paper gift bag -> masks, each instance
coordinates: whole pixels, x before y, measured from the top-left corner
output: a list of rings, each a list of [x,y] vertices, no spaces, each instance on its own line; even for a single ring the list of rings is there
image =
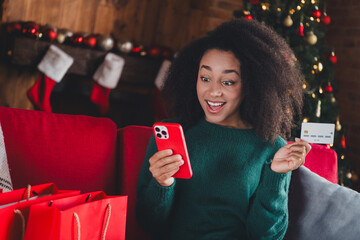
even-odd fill
[[[94,239],[99,240],[118,240],[125,239],[126,218],[127,206],[127,196],[108,196],[103,192],[93,192],[76,196],[45,202],[31,206],[30,210],[28,223],[25,236],[25,240],[58,240],[62,239],[71,240],[90,240]]]
[[[0,194],[0,240],[7,239],[16,240],[24,238],[26,224],[28,216],[29,211],[29,207],[33,204],[38,203],[45,201],[59,198],[72,196],[80,194],[80,191],[66,190],[59,190],[54,183],[45,184],[34,186],[30,186],[30,185],[26,188],[16,190]]]

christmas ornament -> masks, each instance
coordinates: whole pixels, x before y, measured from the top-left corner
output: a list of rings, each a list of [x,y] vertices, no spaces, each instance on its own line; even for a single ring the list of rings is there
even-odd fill
[[[101,50],[107,51],[111,50],[114,46],[114,39],[109,35],[104,35],[100,36],[97,42],[98,45]]]
[[[302,22],[300,22],[299,27],[298,33],[300,36],[304,36],[304,26]]]
[[[305,38],[307,42],[311,45],[312,45],[316,44],[317,40],[317,36],[311,31],[307,33],[306,38]]]
[[[283,25],[287,27],[291,27],[293,25],[293,21],[290,15],[289,15],[284,19],[283,24]]]
[[[41,29],[41,33],[39,33],[39,38],[52,42],[57,38],[57,32],[56,28],[49,26],[45,26],[45,27]]]
[[[66,39],[72,37],[73,35],[74,34],[70,31],[66,29],[59,29],[57,32],[57,39],[56,37],[57,42],[61,44],[64,43]]]
[[[82,33],[76,33],[71,37],[70,38],[70,42],[73,44],[78,46],[82,44],[84,40],[84,34]]]
[[[333,89],[333,88],[330,84],[329,82],[328,85],[325,87],[325,91],[328,93],[332,93]]]
[[[350,179],[352,178],[352,173],[351,172],[347,172],[346,175],[347,178]]]
[[[320,118],[321,114],[321,100],[318,100],[317,106],[316,109],[315,116],[318,118]]]
[[[20,22],[11,22],[6,25],[6,30],[9,34],[20,33],[21,33],[22,29],[22,26]]]
[[[22,32],[23,34],[29,37],[37,37],[37,36],[39,32],[39,25],[37,23],[33,22],[27,22],[23,24]]]
[[[97,42],[98,35],[92,34],[89,35],[85,37],[84,38],[83,43],[86,47],[93,48],[96,46]]]
[[[161,48],[158,46],[153,46],[149,48],[148,52],[149,56],[150,56],[154,58],[159,58],[161,55]]]
[[[117,48],[120,52],[125,53],[130,53],[132,50],[133,46],[132,42],[128,41],[124,41],[122,42],[118,42],[117,44]]]
[[[324,25],[329,25],[331,21],[330,17],[324,12],[322,16],[321,17],[321,23]]]
[[[321,12],[318,8],[318,6],[315,6],[315,8],[312,14],[312,16],[316,18],[320,18],[321,16]]]
[[[341,142],[342,148],[344,148],[345,150],[346,146],[346,143],[345,136],[342,136],[342,138]]]
[[[253,18],[250,14],[248,15],[246,15],[243,17],[249,20],[252,20]]]
[[[340,125],[339,117],[337,117],[335,129],[338,131],[340,131],[342,128],[341,123]]]
[[[337,56],[336,58],[335,53],[336,52],[332,51],[330,56],[329,59],[333,64],[336,64],[337,62]]]

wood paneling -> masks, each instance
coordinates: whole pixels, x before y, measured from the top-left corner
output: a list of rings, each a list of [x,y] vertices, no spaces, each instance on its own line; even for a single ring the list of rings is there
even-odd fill
[[[57,28],[65,28],[75,32],[81,32],[105,34],[112,34],[118,41],[129,40],[147,46],[156,45],[160,45],[169,47],[177,51],[193,39],[203,36],[216,25],[212,24],[215,17],[218,23],[228,20],[232,14],[231,3],[238,8],[239,4],[239,0],[231,0],[227,1],[226,9],[218,9],[226,17],[213,16],[208,12],[220,7],[218,1],[210,0],[204,0],[200,1],[194,0],[53,0],[49,1],[45,0],[5,0],[2,22],[20,21],[34,21],[41,24],[48,24]]]

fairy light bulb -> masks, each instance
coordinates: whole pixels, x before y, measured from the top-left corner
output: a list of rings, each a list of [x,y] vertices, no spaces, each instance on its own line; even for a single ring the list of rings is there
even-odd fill
[[[301,10],[301,6],[299,4],[297,7],[298,12],[299,11]]]
[[[345,157],[342,153],[341,158],[343,161],[345,158]]]
[[[307,123],[309,120],[306,116],[303,120],[304,123]]]
[[[319,89],[319,93],[322,94],[323,94],[323,90],[321,86]]]
[[[303,83],[302,88],[305,90],[307,88],[307,84],[305,83]]]
[[[315,93],[312,93],[312,98],[316,98],[316,97]]]
[[[318,69],[320,73],[323,69],[323,65],[320,61],[318,64]]]
[[[314,18],[312,17],[309,18],[311,19],[309,20],[314,21]]]

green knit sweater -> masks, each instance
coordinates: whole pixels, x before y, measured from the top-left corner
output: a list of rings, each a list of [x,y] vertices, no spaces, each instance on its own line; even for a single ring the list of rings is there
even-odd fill
[[[234,129],[210,123],[201,119],[198,124],[188,129],[185,134],[193,175],[191,179],[177,179],[170,187],[164,187],[157,183],[149,170],[149,158],[158,150],[153,135],[149,143],[145,159],[138,179],[137,194],[137,218],[142,227],[149,232],[153,239],[195,239],[199,240],[206,239],[282,239],[286,231],[288,223],[288,190],[291,173],[282,174],[271,171],[269,164],[277,150],[287,143],[280,136],[273,145],[265,142],[255,135],[255,130]]]

